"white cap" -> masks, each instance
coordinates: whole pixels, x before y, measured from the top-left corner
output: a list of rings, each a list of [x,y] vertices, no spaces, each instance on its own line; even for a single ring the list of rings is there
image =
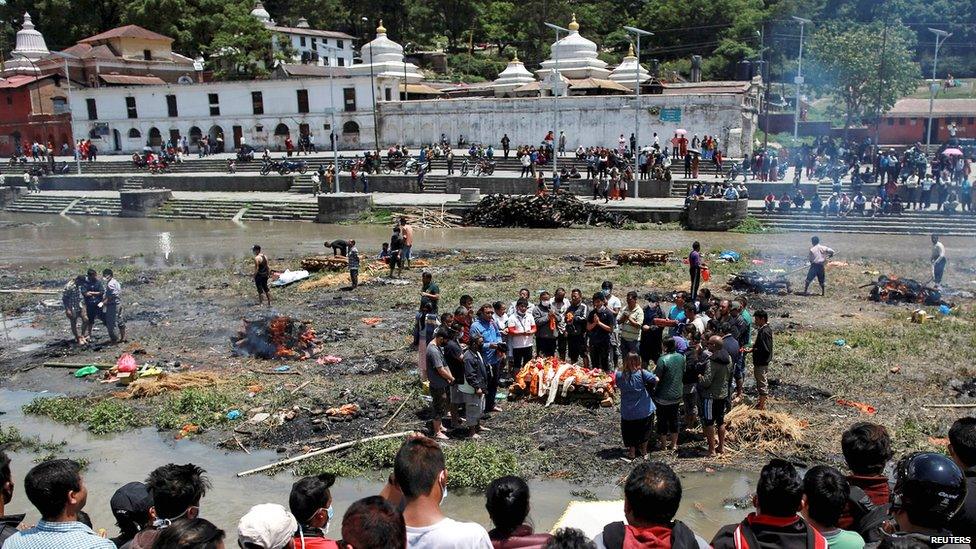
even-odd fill
[[[250,544],[266,549],[283,549],[292,540],[297,528],[297,522],[293,515],[281,505],[268,503],[254,506],[241,518],[237,526],[239,542]]]

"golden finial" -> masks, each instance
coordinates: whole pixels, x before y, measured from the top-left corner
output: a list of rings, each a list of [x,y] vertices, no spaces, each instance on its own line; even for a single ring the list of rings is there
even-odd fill
[[[627,56],[628,57],[636,57],[633,43],[629,43],[629,50]]]
[[[514,63],[520,63],[520,61],[517,54],[517,49],[514,53],[514,56],[511,62]]]
[[[382,19],[380,19],[376,30],[377,34],[385,34],[387,29],[383,26],[383,24]]]
[[[568,29],[571,31],[578,31],[579,29],[579,24],[577,21],[575,13],[573,13],[572,16],[572,20],[570,24],[568,25]]]

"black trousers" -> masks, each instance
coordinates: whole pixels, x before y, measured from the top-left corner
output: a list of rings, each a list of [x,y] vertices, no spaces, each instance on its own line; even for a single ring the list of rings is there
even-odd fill
[[[532,359],[533,353],[532,347],[514,348],[512,349],[513,361],[512,368],[514,372],[518,372],[526,363]]]
[[[691,266],[689,270],[691,286],[690,293],[691,300],[694,301],[698,293],[701,283],[701,267]]]
[[[590,357],[590,368],[598,368],[609,373],[610,369],[610,347],[609,343],[593,343],[591,342],[589,351]]]
[[[498,391],[501,370],[499,364],[495,364],[493,365],[487,365],[489,369],[487,383],[487,388],[485,392],[485,412],[491,412],[495,410],[497,390]]]

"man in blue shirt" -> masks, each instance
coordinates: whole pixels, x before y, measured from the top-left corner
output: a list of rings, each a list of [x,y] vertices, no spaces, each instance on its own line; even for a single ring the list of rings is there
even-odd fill
[[[4,543],[4,549],[115,549],[114,543],[107,539],[99,537],[91,528],[78,521],[78,514],[85,506],[87,499],[87,490],[77,462],[65,459],[57,459],[40,463],[28,472],[24,482],[24,487],[27,497],[38,510],[42,518],[35,527],[15,534]]]
[[[485,304],[480,307],[477,319],[470,328],[470,334],[472,338],[479,336],[483,339],[482,349],[485,362],[489,369],[487,383],[487,390],[485,394],[485,413],[502,410],[496,406],[496,397],[500,376],[500,365],[499,354],[503,347],[501,334],[493,319],[494,308],[489,304]]]
[[[667,319],[676,321],[679,325],[684,323],[686,317],[684,311],[684,306],[687,299],[685,292],[681,291],[675,295],[675,304],[668,310]],[[677,325],[670,328],[669,336],[679,335],[679,329]]]

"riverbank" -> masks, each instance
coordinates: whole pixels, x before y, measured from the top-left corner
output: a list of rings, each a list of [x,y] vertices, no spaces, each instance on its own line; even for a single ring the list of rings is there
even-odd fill
[[[2,287],[59,288],[68,277],[91,267],[112,267],[124,286],[130,345],[104,347],[105,330],[96,329],[96,346],[79,349],[66,340],[66,323],[60,309],[38,309],[38,296],[14,295],[3,304],[7,314],[28,315],[37,333],[3,345],[1,373],[4,386],[66,394],[70,399],[31,406],[28,410],[104,433],[153,426],[174,437],[187,423],[202,427],[198,441],[231,452],[266,449],[286,455],[380,433],[422,429],[427,416],[423,400],[414,394],[417,355],[409,350],[407,340],[420,286],[418,271],[407,272],[403,286],[374,279],[352,292],[333,285],[303,291],[298,285],[272,291],[275,312],[308,320],[325,342],[325,353],[343,358],[336,366],[296,360],[272,362],[230,356],[230,339],[244,317],[258,313],[246,258],[236,248],[218,247],[219,238],[204,234],[197,252],[158,261],[159,249],[150,244],[142,256],[87,260],[78,250],[66,263],[2,268]],[[924,278],[927,262],[910,259],[925,243],[890,245],[891,258],[876,243],[837,239],[826,242],[841,251],[846,265],[829,268],[829,297],[754,295],[749,308],[768,310],[776,336],[772,410],[784,412],[804,427],[800,442],[759,449],[742,443],[720,460],[707,459],[699,427],[684,435],[677,456],[660,456],[682,472],[758,468],[772,451],[804,462],[839,463],[839,435],[849,424],[861,420],[877,421],[891,428],[900,450],[933,446],[959,414],[951,410],[921,408],[924,403],[954,402],[947,379],[972,380],[975,374],[956,359],[976,351],[976,318],[970,298],[953,298],[959,306],[952,314],[921,325],[908,322],[910,308],[870,303],[862,286],[883,272]],[[653,268],[625,266],[609,269],[584,267],[583,259],[610,245],[607,235],[634,235],[625,231],[575,230],[549,232],[453,230],[419,232],[419,242],[471,242],[468,250],[424,253],[443,292],[443,311],[452,308],[462,294],[471,294],[477,303],[513,299],[519,288],[578,287],[591,294],[604,279],[613,280],[620,295],[629,290],[669,292],[684,285],[686,267],[677,261]],[[605,483],[608,469],[623,477],[630,467],[621,460],[617,409],[515,402],[488,422],[493,430],[475,445],[461,440],[449,443],[453,482],[459,487],[480,485],[486,477],[516,472],[534,478]],[[44,368],[43,362],[113,363],[122,351],[133,352],[138,362],[213,374],[218,382],[145,398],[119,399],[117,386],[73,378],[71,370]],[[721,288],[728,275],[739,269],[797,269],[803,262],[770,236],[738,235],[742,261],[728,265],[711,258],[714,293],[730,295]],[[354,478],[388,466],[395,443],[367,445],[339,459],[304,462],[300,472],[328,470]],[[953,254],[948,284],[971,291],[976,272],[974,250],[948,242]],[[283,249],[266,246],[274,268],[297,268],[304,249],[318,253],[322,245],[308,241]],[[349,420],[327,419],[326,409],[356,403],[362,412]],[[342,226],[325,237],[370,235],[366,227]],[[672,233],[662,233],[650,247],[669,247],[682,256]],[[837,404],[838,399],[865,403],[877,409],[875,415]],[[713,254],[726,246],[721,239],[705,244]],[[364,254],[376,247],[369,236],[359,245]],[[283,237],[248,233],[249,241]],[[268,374],[280,365],[289,365],[289,374]],[[232,409],[241,412],[242,419],[226,419]],[[794,287],[802,282],[802,271],[792,276]],[[506,237],[524,232],[522,244]],[[264,412],[270,415],[265,421],[248,422]],[[152,233],[139,237],[158,245]],[[518,256],[501,250],[524,249]]]

